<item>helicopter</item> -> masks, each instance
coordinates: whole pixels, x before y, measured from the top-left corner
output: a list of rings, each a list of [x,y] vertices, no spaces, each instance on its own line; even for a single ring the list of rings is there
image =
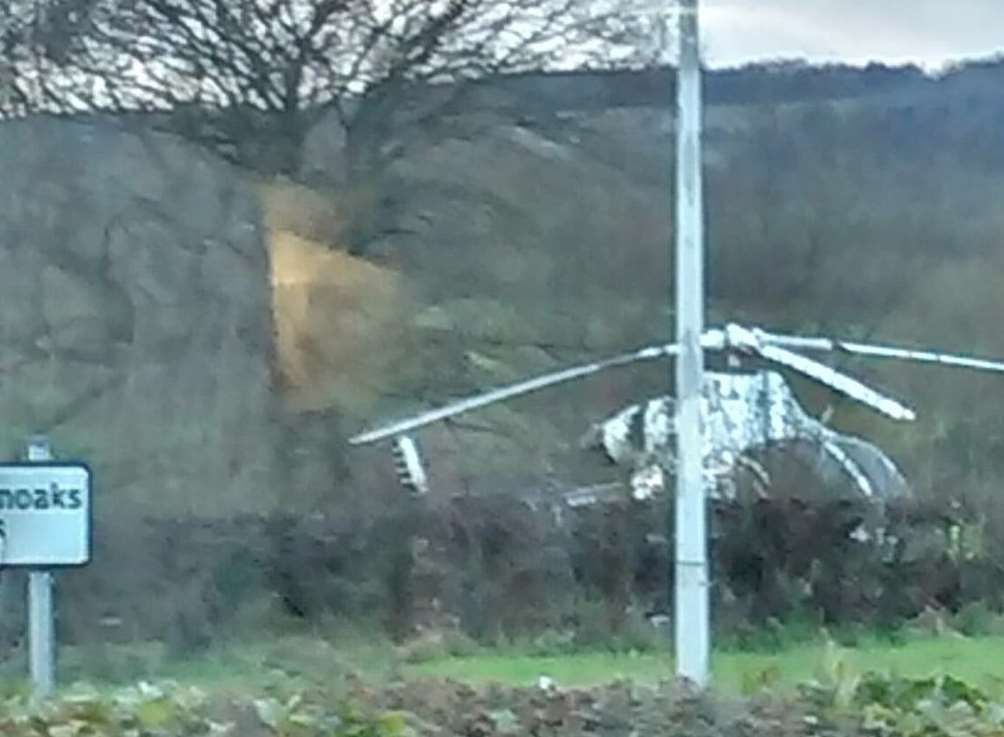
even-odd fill
[[[757,457],[776,449],[800,462],[828,487],[848,482],[856,494],[865,499],[895,499],[910,496],[909,484],[893,460],[874,445],[862,439],[832,430],[825,420],[812,417],[799,403],[786,379],[778,371],[760,370],[745,372],[706,372],[701,401],[705,423],[703,458],[706,488],[711,501],[736,501],[740,494],[739,473],[748,476],[755,498],[768,498],[772,476]],[[601,451],[610,462],[630,470],[631,497],[642,502],[665,489],[665,476],[674,470],[676,403],[672,397],[661,396],[628,406],[590,428],[580,440],[580,448]]]
[[[706,372],[701,411],[706,425],[703,460],[711,497],[735,495],[720,482],[739,467],[751,472],[760,494],[766,494],[771,480],[752,452],[773,445],[812,456],[819,469],[840,469],[864,498],[879,500],[909,494],[909,488],[900,470],[882,451],[862,439],[838,433],[803,410],[783,376],[775,370],[737,371],[740,361],[753,360],[800,374],[896,422],[912,422],[917,413],[904,403],[809,356],[807,352],[831,353],[1004,373],[1004,361],[923,349],[778,333],[732,323],[705,331],[699,340],[703,350],[727,355],[731,371]],[[393,439],[399,477],[405,485],[420,493],[428,490],[427,477],[411,433],[429,425],[515,397],[640,362],[676,357],[681,353],[678,344],[669,343],[642,348],[601,360],[566,368],[480,393],[355,435],[348,440],[354,447]],[[672,471],[675,404],[671,397],[659,397],[624,409],[592,427],[580,443],[584,447],[601,448],[612,462],[633,465],[631,489],[635,498],[644,499],[663,486],[662,471]]]

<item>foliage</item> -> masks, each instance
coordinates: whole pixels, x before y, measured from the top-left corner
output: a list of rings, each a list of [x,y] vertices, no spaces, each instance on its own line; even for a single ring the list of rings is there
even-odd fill
[[[583,690],[565,690],[548,685],[537,688],[504,688],[494,685],[480,690],[450,681],[408,682],[374,695],[382,707],[410,711],[423,723],[434,725],[452,734],[525,734],[570,735],[590,732],[602,735],[654,734],[659,735],[865,735],[877,737],[939,737],[999,734],[1004,724],[1004,708],[986,693],[954,677],[908,678],[871,673],[856,677],[836,660],[829,661],[830,676],[807,684],[793,694],[768,688],[742,700],[723,698],[720,693],[698,694],[669,681],[656,686],[643,686],[625,681]]]
[[[635,733],[661,736],[736,737],[815,735],[868,735],[872,737],[977,737],[1000,734],[1004,726],[1004,706],[990,694],[954,677],[909,678],[872,673],[855,676],[836,669],[829,678],[807,683],[793,693],[768,686],[740,699],[714,691],[699,693],[668,680],[653,686],[618,680],[592,688],[569,689],[543,680],[533,687],[474,686],[443,679],[410,680],[377,686],[352,678],[319,690],[213,695],[174,683],[142,684],[110,692],[77,685],[49,702],[35,703],[26,695],[6,695],[0,702],[0,734],[21,737],[215,737],[246,735],[265,737],[421,737],[444,734],[484,737],[529,734],[553,737],[594,734],[600,737],[627,737]]]
[[[843,724],[876,736],[933,737],[998,735],[1004,727],[1004,705],[995,701],[985,692],[949,675],[920,678],[909,678],[870,673],[859,676],[851,675],[842,665],[832,668],[827,679],[803,685],[802,696],[816,706],[816,723]]]
[[[206,696],[197,690],[173,684],[162,686],[141,683],[108,696],[85,686],[76,687],[56,700],[37,705],[25,696],[9,697],[0,707],[0,734],[46,737],[82,737],[86,735],[99,735],[111,737],[127,737],[131,735],[142,735],[148,737],[192,737],[225,733],[225,726],[215,722],[206,714]]]
[[[415,734],[405,715],[394,711],[372,709],[349,702],[332,703],[316,694],[311,699],[304,692],[282,697],[268,695],[258,698],[238,699],[223,703],[198,690],[173,683],[158,685],[142,682],[136,686],[112,692],[101,692],[83,685],[74,687],[54,700],[38,703],[23,695],[7,697],[0,705],[0,734],[24,737],[220,737],[238,734],[259,734],[277,737],[407,737]]]
[[[112,677],[122,668],[110,662],[103,666],[102,643],[134,643],[160,639],[172,656],[189,656],[234,639],[325,628],[332,622],[365,623],[371,635],[395,638],[404,661],[422,661],[506,642],[545,656],[600,649],[649,653],[665,648],[669,631],[652,616],[667,612],[671,573],[661,505],[603,505],[566,514],[559,522],[545,506],[533,507],[509,496],[494,496],[386,507],[392,511],[316,515],[278,514],[222,520],[149,520],[127,538],[101,537],[98,553],[115,561],[130,577],[107,578],[99,569],[86,569],[67,577],[61,592],[73,602],[73,615],[59,623],[64,642],[94,648],[91,674],[104,667]],[[905,551],[890,559],[886,550],[839,535],[858,524],[855,509],[838,506],[758,503],[755,508],[716,509],[713,518],[714,624],[720,641],[743,647],[774,648],[813,636],[824,623],[847,643],[856,628],[893,631],[905,628],[930,635],[955,630],[971,635],[1000,633],[1002,621],[998,604],[1004,573],[987,555],[953,555],[957,538],[941,533],[947,523],[936,508],[906,512],[890,526]]]

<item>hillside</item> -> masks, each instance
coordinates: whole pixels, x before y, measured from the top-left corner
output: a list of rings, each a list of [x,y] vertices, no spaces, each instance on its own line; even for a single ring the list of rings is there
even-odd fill
[[[350,145],[330,121],[321,122],[308,141],[303,184],[245,176],[235,187],[255,190],[272,266],[272,322],[259,338],[277,349],[273,391],[284,399],[278,411],[265,396],[256,405],[263,438],[280,424],[278,460],[293,496],[309,506],[368,496],[363,491],[393,487],[388,456],[380,450],[349,451],[343,439],[364,426],[538,372],[669,337],[672,327],[670,274],[673,144],[671,70],[509,76],[456,91],[437,87],[413,90],[415,106],[435,114],[398,120],[385,147],[402,151],[377,181],[358,186],[343,169]],[[960,67],[935,80],[914,69],[822,67],[782,62],[708,74],[706,152],[711,320],[736,319],[989,354],[1004,353],[993,318],[1000,310],[1000,195],[1004,156],[999,89],[1004,63],[993,60]],[[668,389],[669,366],[649,366],[615,372],[480,412],[420,434],[438,488],[444,493],[609,480],[614,471],[579,451],[577,441],[592,422],[629,401]],[[895,427],[810,386],[796,386],[813,409],[835,402],[839,427],[880,440],[920,488],[980,489],[994,483],[999,431],[996,379],[956,372],[856,365],[855,369],[918,406],[922,420],[911,427]],[[169,222],[186,217],[172,194],[159,203]],[[80,121],[106,131],[116,120]],[[217,401],[213,383],[199,401]],[[38,202],[59,198],[42,188]],[[7,383],[12,396],[29,388]],[[4,135],[23,135],[13,122]],[[26,415],[22,425],[46,426]]]
[[[1000,197],[1004,172],[1004,141],[997,123],[1003,107],[991,81],[1004,81],[1004,66],[987,62],[932,80],[909,70],[820,70],[779,66],[709,76],[706,116],[710,317],[762,321],[777,328],[815,330],[987,354],[1004,354],[1004,341],[993,323],[1004,305],[997,286],[1002,268]],[[418,304],[407,331],[410,349],[379,382],[379,399],[364,411],[349,407],[351,393],[331,391],[329,405],[349,430],[540,371],[669,336],[672,151],[671,91],[641,74],[630,94],[623,75],[585,77],[579,94],[570,78],[522,80],[486,107],[470,107],[450,120],[455,133],[412,148],[395,165],[387,188],[386,235],[372,243],[366,257],[402,272]],[[609,374],[480,412],[420,434],[438,486],[444,490],[510,488],[512,477],[580,481],[607,478],[613,472],[582,457],[574,443],[590,422],[629,401],[667,388],[668,368],[652,367]],[[954,371],[857,364],[849,367],[918,406],[921,420],[911,427],[895,426],[810,387],[797,386],[811,407],[835,403],[839,427],[882,441],[921,489],[976,490],[995,479],[1000,406],[991,399],[1002,389],[996,379]],[[389,463],[386,454],[354,451],[353,466]],[[517,90],[531,91],[521,112]],[[591,97],[615,102],[590,106]]]

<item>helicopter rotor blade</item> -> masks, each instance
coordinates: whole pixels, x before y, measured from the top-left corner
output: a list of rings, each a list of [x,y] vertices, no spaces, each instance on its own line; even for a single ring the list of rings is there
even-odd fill
[[[916,418],[913,410],[857,380],[824,364],[788,349],[815,351],[839,352],[867,357],[905,360],[938,365],[1004,373],[1004,362],[971,356],[849,341],[824,337],[812,337],[770,332],[730,324],[721,329],[711,329],[700,338],[704,350],[733,352],[758,356],[797,371],[894,419],[909,421]],[[399,435],[442,420],[507,399],[594,374],[604,370],[645,360],[676,356],[680,352],[676,343],[642,348],[637,351],[539,376],[462,399],[445,406],[354,436],[348,441],[353,445],[364,445]]]
[[[756,351],[761,357],[795,370],[829,387],[871,407],[881,413],[899,421],[913,421],[916,417],[915,412],[891,397],[886,396],[857,380],[824,364],[776,345],[761,344]]]
[[[916,416],[912,410],[895,400],[878,392],[860,381],[819,362],[778,345],[778,337],[757,328],[749,328],[731,322],[724,329],[708,331],[724,344],[725,349],[756,355],[795,370],[896,420],[913,421]],[[793,342],[799,347],[806,348],[812,339],[797,339]],[[822,344],[813,344],[818,348]]]
[[[842,352],[869,357],[905,360],[940,365],[1004,373],[1004,362],[990,359],[928,350],[919,350],[895,346],[871,344],[820,337],[808,337],[771,333],[764,333],[764,339],[771,344],[803,349]]]
[[[361,445],[373,443],[479,408],[510,398],[583,377],[608,369],[642,361],[678,355],[678,347],[674,343],[649,347],[600,361],[574,367],[536,377],[465,398],[452,403],[379,428],[359,434],[349,439],[351,445]]]

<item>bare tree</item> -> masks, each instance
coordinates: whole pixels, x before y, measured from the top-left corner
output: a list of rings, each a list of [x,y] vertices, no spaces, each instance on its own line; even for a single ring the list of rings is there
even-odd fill
[[[243,163],[248,163],[247,141],[262,143],[274,155],[264,168],[289,174],[298,171],[306,134],[322,114],[334,108],[347,133],[356,169],[369,169],[394,152],[386,150],[387,129],[408,115],[432,118],[442,114],[462,85],[438,86],[434,83],[482,79],[496,74],[557,67],[596,59],[598,28],[613,14],[584,12],[581,0],[229,0],[17,0],[20,18],[3,35],[7,76],[19,80],[0,113],[8,116],[41,110],[50,112],[169,113],[174,125],[190,124],[181,132]],[[252,156],[260,165],[263,154],[259,146]]]

